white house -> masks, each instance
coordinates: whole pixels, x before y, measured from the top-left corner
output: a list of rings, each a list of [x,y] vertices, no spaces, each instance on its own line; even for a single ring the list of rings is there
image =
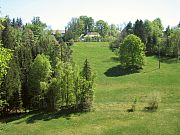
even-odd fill
[[[95,32],[88,32],[86,35],[82,34],[81,34],[80,38],[79,36],[80,41],[85,41],[87,39],[85,38],[89,38],[93,41],[96,41],[97,39],[97,37],[101,37],[99,33]]]

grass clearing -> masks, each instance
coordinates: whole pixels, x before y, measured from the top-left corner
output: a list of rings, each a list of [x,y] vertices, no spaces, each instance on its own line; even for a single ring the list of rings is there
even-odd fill
[[[83,65],[85,59],[87,58],[96,74],[96,83],[94,107],[94,111],[89,113],[73,114],[65,116],[48,114],[44,115],[40,114],[31,114],[22,116],[16,120],[6,123],[0,123],[0,135],[47,135],[51,134],[56,135],[62,134],[63,135],[86,135],[90,134],[95,135],[101,134],[102,135],[146,135],[178,135],[180,132],[180,64],[169,60],[167,62],[163,60],[161,64],[161,69],[158,69],[158,61],[154,56],[146,58],[146,63],[143,70],[137,73],[130,73],[117,76],[112,73],[116,72],[119,73],[118,67],[119,63],[115,54],[108,49],[108,43],[76,43],[72,48],[74,61],[81,66]],[[147,99],[153,96],[157,96],[159,100],[159,107],[157,112],[144,112],[143,109],[147,104]],[[135,112],[131,113],[125,112],[132,104],[135,97],[138,99]]]

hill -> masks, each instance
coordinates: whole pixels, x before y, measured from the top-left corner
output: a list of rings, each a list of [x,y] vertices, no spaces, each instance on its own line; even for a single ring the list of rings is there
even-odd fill
[[[84,59],[87,58],[96,74],[96,85],[95,92],[94,111],[88,113],[64,115],[56,113],[45,114],[37,113],[22,115],[13,119],[9,119],[8,124],[0,123],[0,134],[3,135],[36,135],[34,134],[43,135],[49,134],[58,135],[60,134],[65,135],[77,134],[78,135],[96,134],[108,135],[112,134],[125,135],[149,134],[158,135],[177,135],[180,131],[180,78],[180,63],[177,63],[174,59],[164,60],[161,64],[161,69],[158,69],[158,62],[156,57],[146,57],[146,63],[143,70],[139,72],[129,71],[131,72],[122,69],[116,55],[109,50],[108,43],[77,43],[72,47],[73,51],[74,60],[78,65],[83,65]],[[147,112],[142,109],[147,105],[149,98],[157,97],[159,105],[157,112]],[[137,100],[135,112],[129,113],[126,110],[131,107],[135,97]]]

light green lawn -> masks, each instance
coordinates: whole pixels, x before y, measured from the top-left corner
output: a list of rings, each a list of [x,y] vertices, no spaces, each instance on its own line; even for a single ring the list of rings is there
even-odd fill
[[[116,76],[115,71],[118,75],[121,71],[118,70],[119,63],[116,56],[108,48],[108,43],[77,43],[72,47],[73,51],[74,61],[78,64],[82,66],[86,57],[88,59],[93,69],[96,73],[96,83],[94,107],[94,111],[89,113],[75,114],[68,116],[57,117],[53,115],[44,115],[31,114],[5,124],[0,124],[0,135],[51,135],[69,135],[73,134],[82,135],[89,135],[87,134],[98,135],[100,134],[105,135],[178,135],[180,132],[180,63],[170,60],[161,64],[161,69],[158,69],[158,60],[154,57],[147,57],[145,67],[140,73],[128,74]],[[157,96],[159,100],[159,107],[157,112],[145,112],[141,110],[147,105],[148,97]],[[138,99],[135,113],[129,113],[125,111],[130,107],[135,97]]]

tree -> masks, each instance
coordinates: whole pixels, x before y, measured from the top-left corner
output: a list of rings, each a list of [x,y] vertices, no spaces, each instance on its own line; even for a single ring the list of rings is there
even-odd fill
[[[17,18],[16,20],[14,17],[11,23],[11,26],[15,28],[18,28],[19,26],[19,28],[23,26],[22,19],[21,18]]]
[[[133,34],[133,27],[131,21],[126,25],[126,27],[124,29],[126,34],[125,35]]]
[[[97,32],[103,37],[104,37],[108,34],[109,26],[108,28],[108,23],[103,21],[104,20],[100,20],[96,22],[96,29],[95,27],[96,31]]]
[[[176,60],[179,60],[180,50],[180,29],[174,28],[173,30],[172,28],[171,41],[171,42],[173,49],[174,56],[178,59]]]
[[[43,31],[46,27],[46,24],[42,22],[41,23],[40,17],[34,17],[32,21],[31,20],[32,24],[27,24],[26,27],[31,29],[33,32],[35,38],[37,39],[41,37]]]
[[[94,19],[92,17],[84,16],[80,16],[79,19],[83,21],[84,25],[84,29],[83,32],[85,35],[89,32],[92,32],[94,29]]]
[[[156,18],[152,23],[153,27],[153,36],[152,40],[153,44],[153,48],[151,49],[153,49],[153,53],[156,54],[158,54],[160,49],[162,49],[162,45],[163,41],[162,43],[163,39],[163,29],[164,29],[162,24],[160,18]]]
[[[173,54],[173,48],[171,42],[171,30],[169,25],[164,32],[163,43],[164,44],[162,49],[161,54],[165,55],[166,56],[172,56]]]
[[[93,98],[94,92],[93,86],[94,82],[94,77],[95,77],[91,70],[90,64],[89,63],[87,59],[86,59],[84,63],[83,69],[81,75],[82,73],[82,78],[84,79],[81,79],[81,98],[80,105],[79,105],[81,110],[84,111],[90,111],[92,107]]]
[[[9,107],[8,105],[9,110],[15,110],[17,113],[17,109],[18,111],[22,106],[21,89],[21,80],[20,75],[21,73],[19,65],[18,58],[16,54],[14,54],[14,56],[10,63],[8,71],[3,83],[4,89],[5,90],[4,93],[6,97],[6,100],[9,105]]]
[[[151,55],[154,54],[158,54],[159,50],[163,48],[162,44],[163,42],[163,27],[160,19],[158,18],[155,19],[155,20],[151,22],[152,21],[145,20],[144,24],[145,34],[145,40],[144,40],[146,47],[146,53]]]
[[[137,20],[134,25],[133,27],[133,31],[134,35],[138,36],[144,44],[145,42],[145,32],[144,25],[142,20]]]
[[[0,42],[0,64],[1,62],[0,67],[0,83],[1,85],[1,80],[3,77],[3,76],[7,74],[7,70],[9,62],[10,61],[12,57],[12,53],[10,49],[3,48],[1,43],[1,39]],[[0,18],[0,31],[4,29],[4,27],[2,23],[5,21],[4,19]]]
[[[21,71],[21,78],[22,94],[23,106],[26,110],[29,106],[30,100],[29,93],[28,82],[28,78],[29,74],[30,66],[33,60],[33,58],[32,54],[36,56],[35,51],[32,50],[32,49],[35,45],[34,35],[30,28],[25,28],[22,33],[20,44],[20,46],[16,48],[17,54],[18,59]]]
[[[43,55],[37,55],[37,56],[31,66],[30,69],[28,81],[29,87],[31,98],[32,103],[33,107],[37,108],[42,107],[40,103],[41,103],[44,102],[44,98],[43,96],[45,92],[45,91],[41,89],[41,82],[47,83],[49,81],[51,74],[52,70],[51,72],[51,66],[49,60],[46,56],[42,54]],[[41,98],[43,101],[41,102]]]
[[[12,54],[11,50],[1,47],[1,43],[0,45],[0,64],[1,62],[0,67],[0,83],[1,85],[1,80],[3,76],[7,74],[7,70],[9,62],[12,56]]]
[[[47,109],[51,111],[54,110],[58,110],[61,106],[61,85],[56,78],[52,78],[54,79],[51,79],[51,81],[49,85],[47,93],[46,92],[47,97],[46,102],[47,100]]]
[[[71,20],[66,27],[66,31],[64,37],[65,37],[65,41],[69,41],[71,39],[75,39],[73,40],[78,41],[80,36],[84,31],[84,20],[77,18],[72,18]]]
[[[87,59],[86,59],[84,63],[83,71],[82,72],[82,76],[85,80],[90,81],[92,78],[92,74],[90,65]]]
[[[142,67],[144,63],[144,55],[145,57],[144,50],[144,44],[142,43],[140,38],[132,34],[128,35],[124,40],[124,41],[121,46],[120,49],[119,53],[120,57],[120,61],[123,66],[130,68],[142,68]]]
[[[147,20],[144,21],[145,36],[145,44],[146,54],[153,54],[153,26],[151,21]]]
[[[109,34],[108,35],[113,37],[117,37],[118,33],[117,27],[113,24],[112,23],[109,27],[110,29],[109,30]]]
[[[16,45],[16,38],[15,34],[16,36],[15,29],[11,26],[9,26],[11,25],[7,23],[6,25],[7,25],[3,31],[2,34],[2,42],[4,47],[7,48],[11,49],[15,49]]]
[[[1,38],[0,41],[0,85],[1,85],[3,77],[7,74],[7,71],[9,63],[12,57],[12,51],[9,49],[3,48],[1,42]],[[6,99],[4,98],[3,97],[5,93],[1,90],[3,89],[0,89],[0,112],[2,112],[2,111],[8,104]],[[4,22],[4,19],[0,18],[0,33],[4,28],[5,27],[1,24]]]
[[[55,76],[57,79],[59,86],[60,84],[61,97],[61,101],[60,99],[61,106],[66,106],[67,108],[75,104],[75,100],[74,87],[74,71],[72,66],[71,63],[65,62],[65,63],[61,61],[62,62],[59,62],[55,71]]]

